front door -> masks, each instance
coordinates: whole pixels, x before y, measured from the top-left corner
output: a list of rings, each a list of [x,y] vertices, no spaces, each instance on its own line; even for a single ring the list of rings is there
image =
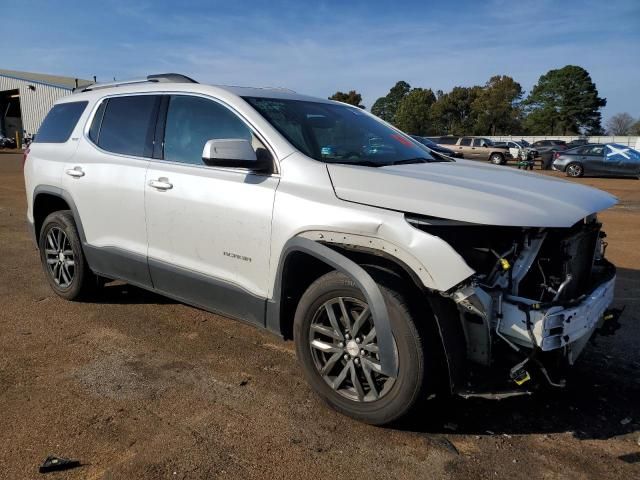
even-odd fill
[[[202,162],[203,146],[210,139],[248,139],[257,148],[264,148],[256,134],[231,110],[211,98],[188,95],[171,95],[166,103],[166,124],[161,158],[152,161],[147,173],[146,198],[146,215],[149,267],[155,288],[178,299],[237,318],[263,325],[265,302],[269,286],[268,281],[272,210],[279,176],[259,174],[242,169],[207,167]]]
[[[640,154],[635,150],[623,145],[617,144],[607,144],[604,150],[604,156],[605,162],[614,174],[619,175],[630,175],[635,176],[640,175]]]

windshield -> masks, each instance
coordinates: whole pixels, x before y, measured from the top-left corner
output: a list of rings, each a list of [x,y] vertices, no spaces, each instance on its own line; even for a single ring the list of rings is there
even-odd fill
[[[356,107],[316,102],[255,97],[242,97],[248,102],[270,123],[298,149],[309,157],[328,163],[341,163],[374,166],[381,166],[406,163],[417,163],[442,161],[433,157],[427,149],[413,140],[387,126]]]

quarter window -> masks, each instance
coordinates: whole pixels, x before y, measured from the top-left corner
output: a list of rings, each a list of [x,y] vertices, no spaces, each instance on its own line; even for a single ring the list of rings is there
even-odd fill
[[[142,157],[151,157],[152,155],[156,115],[159,97],[154,95],[139,95],[137,96],[114,97],[108,99],[97,138],[97,145],[107,151],[127,155]],[[90,130],[94,130],[93,124]]]
[[[88,103],[84,101],[82,102],[71,102],[54,105],[45,118],[36,136],[34,141],[40,143],[65,143],[69,138],[80,117],[84,111]]]
[[[89,132],[89,138],[96,144],[98,144],[99,138],[99,133],[103,118],[105,109],[106,108],[107,100],[101,102],[94,116]]]
[[[250,141],[256,150],[264,147],[246,124],[227,108],[213,101],[200,97],[177,95],[170,98],[167,114],[164,141],[164,159],[172,161],[203,166],[202,157],[203,148],[207,141],[214,139],[245,139]]]

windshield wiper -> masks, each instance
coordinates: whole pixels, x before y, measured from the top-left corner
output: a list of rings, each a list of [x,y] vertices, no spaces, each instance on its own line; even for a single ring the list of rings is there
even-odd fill
[[[326,163],[352,165],[362,166],[377,167],[387,166],[388,164],[367,160],[356,160],[352,161],[346,160],[341,161],[326,161]]]
[[[422,157],[418,157],[416,158],[408,159],[395,161],[387,164],[386,165],[398,165],[409,164],[424,163],[428,163],[431,161],[427,159]]]

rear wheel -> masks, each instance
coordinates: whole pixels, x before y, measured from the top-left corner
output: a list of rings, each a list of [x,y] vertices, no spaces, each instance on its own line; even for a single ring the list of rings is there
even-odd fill
[[[41,261],[48,282],[56,294],[68,300],[74,300],[90,293],[98,284],[98,279],[88,267],[82,250],[81,243],[71,212],[67,210],[52,213],[46,218],[41,229],[39,239],[39,245]]]
[[[492,164],[499,165],[501,165],[505,163],[504,157],[502,154],[498,153],[494,153],[490,156],[489,160]]]
[[[397,378],[387,376],[381,372],[376,331],[371,313],[365,297],[349,277],[339,272],[330,272],[314,282],[303,295],[297,308],[294,323],[294,336],[297,354],[305,375],[313,389],[331,406],[342,413],[361,421],[373,424],[385,424],[398,419],[410,411],[431,381],[429,358],[425,353],[422,337],[414,321],[406,298],[383,281],[378,282],[387,306],[399,368]]]
[[[583,176],[584,171],[582,165],[578,163],[575,162],[568,164],[565,170],[566,175],[570,177],[579,177]]]

